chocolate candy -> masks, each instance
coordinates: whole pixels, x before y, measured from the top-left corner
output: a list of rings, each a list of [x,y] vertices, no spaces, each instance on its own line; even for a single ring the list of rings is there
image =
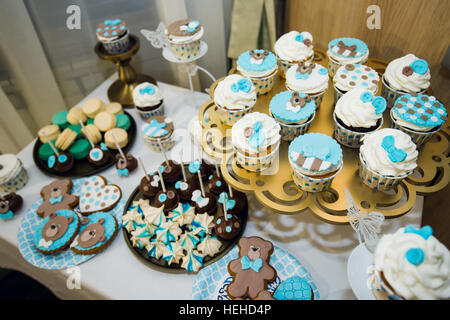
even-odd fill
[[[120,155],[122,154],[117,154],[116,157],[116,167],[119,174],[119,176],[126,176],[137,168],[137,160],[131,154],[127,154],[125,159]]]
[[[73,168],[74,164],[74,159],[70,153],[61,151],[59,152],[59,156],[55,155],[50,156],[47,161],[47,164],[49,168],[57,172],[66,172]]]
[[[186,201],[191,201],[192,194],[194,190],[199,188],[199,184],[198,179],[196,176],[191,176],[191,177],[186,180],[187,181],[180,180],[175,183],[175,187],[181,200]]]
[[[243,193],[233,189],[233,194],[232,198],[228,193],[228,199],[230,200],[234,200],[235,204],[233,208],[231,209],[227,209],[228,213],[237,215],[241,214],[247,204],[247,198],[245,194],[246,193]]]
[[[192,194],[191,201],[193,201],[195,206],[195,211],[197,214],[206,213],[209,215],[215,215],[215,214],[217,210],[217,204],[215,196],[211,193],[209,192],[205,192],[205,196],[203,197],[200,189],[195,189]]]
[[[210,175],[208,179],[208,184],[207,184],[209,189],[213,194],[218,195],[227,189],[227,185],[223,178],[218,176],[217,173],[213,173],[215,174]]]
[[[23,201],[22,197],[13,192],[10,193],[5,195],[1,197],[0,198],[0,219],[6,220],[8,219],[12,219],[13,215],[13,213],[15,213],[22,207]]]
[[[141,180],[141,184],[140,182],[139,189],[140,191],[144,196],[151,197],[155,195],[160,191],[162,187],[161,188],[160,178],[158,174],[154,174],[149,176],[148,180],[146,175]]]
[[[235,238],[240,232],[242,228],[242,225],[240,219],[235,215],[228,213],[227,214],[227,219],[223,216],[220,217],[216,220],[214,228],[216,235],[223,239],[228,240]]]
[[[107,147],[103,144],[102,146],[97,146],[91,149],[87,157],[88,162],[96,166],[101,166],[107,163],[113,159],[113,158]]]
[[[180,165],[176,163],[172,160],[169,160],[168,163],[164,162],[162,163],[160,167],[161,171],[164,181],[166,181],[170,183],[172,183],[176,181],[180,178],[181,174],[181,169]]]
[[[174,209],[178,206],[179,202],[179,198],[175,190],[173,189],[168,189],[166,193],[162,190],[157,193],[155,197],[155,202],[154,206],[159,207],[163,206],[164,204],[164,212],[168,212]]]

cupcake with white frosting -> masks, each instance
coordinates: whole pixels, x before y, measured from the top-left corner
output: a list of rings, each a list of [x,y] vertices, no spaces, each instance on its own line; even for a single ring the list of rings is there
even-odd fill
[[[382,78],[382,90],[381,94],[388,102],[388,108],[391,108],[399,97],[407,93],[424,93],[429,88],[431,75],[428,63],[424,60],[417,57],[413,54],[409,54],[394,60],[389,63]]]
[[[163,97],[159,88],[155,85],[148,82],[143,82],[136,86],[133,91],[133,99],[135,106],[136,110],[141,117],[145,120],[151,117],[160,115],[164,115]]]
[[[259,49],[255,49],[253,50],[248,50],[240,55],[237,60],[237,70],[241,75],[250,79],[255,88],[256,94],[259,95],[267,93],[273,88],[274,82],[274,78],[278,71],[277,58],[273,53],[267,50]]]
[[[222,123],[231,126],[237,121],[252,110],[257,98],[255,88],[250,80],[247,78],[237,74],[233,74],[226,77],[218,83],[214,91],[214,102],[218,109],[218,114]]]
[[[373,265],[368,268],[369,275],[368,284],[377,300],[450,300],[450,251],[432,235],[433,231],[429,225],[418,229],[411,225],[398,229],[395,233],[384,235],[380,240],[374,254]]]
[[[363,143],[360,148],[359,159],[360,157],[359,174],[364,183],[375,190],[387,190],[392,188],[404,179],[410,175],[417,166],[418,151],[410,136],[397,129],[386,128],[367,134],[361,139]]]
[[[278,61],[282,76],[284,77],[289,67],[302,61],[311,61],[314,56],[313,43],[313,38],[310,33],[305,31],[300,33],[296,31],[291,31],[281,36],[275,43],[274,48],[275,53],[278,57]]]
[[[363,89],[352,89],[343,95],[337,102],[333,115],[335,125],[334,128],[334,135],[337,141],[345,146],[353,148],[358,148],[361,144],[361,138],[367,133],[372,132],[381,128],[383,124],[383,113],[386,108],[386,100],[380,96],[374,97],[371,91]]]
[[[27,172],[19,158],[12,154],[5,154],[0,156],[0,193],[8,193],[17,191],[23,188],[27,184],[28,180],[28,176]]]
[[[327,69],[318,64],[310,62],[301,62],[296,65],[290,67],[286,73],[286,86],[288,90],[295,91],[307,94],[316,102],[316,108],[319,108],[323,97],[328,88],[328,82],[329,78]]]
[[[257,112],[253,112],[246,115],[235,123],[232,128],[232,145],[237,157],[237,162],[244,168],[250,171],[261,171],[270,167],[274,158],[278,153],[279,146],[281,137],[280,132],[280,125],[272,118],[265,114]]]
[[[363,64],[367,61],[369,54],[369,50],[365,42],[355,38],[346,37],[335,39],[329,42],[327,54],[328,58],[328,63],[330,76],[333,77],[336,72],[341,65],[352,64]]]
[[[204,29],[198,20],[184,19],[171,23],[166,30],[166,34],[169,46],[169,47],[175,58],[181,61],[188,61],[194,59],[199,55],[201,46],[201,39],[204,33]]]

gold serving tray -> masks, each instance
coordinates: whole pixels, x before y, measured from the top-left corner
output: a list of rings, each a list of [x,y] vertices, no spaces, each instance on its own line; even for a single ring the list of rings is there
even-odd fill
[[[374,191],[362,182],[358,173],[358,159],[359,149],[353,149],[342,146],[344,162],[343,168],[326,191],[315,193],[304,192],[295,185],[291,177],[292,171],[287,154],[289,143],[284,141],[280,145],[278,170],[272,174],[250,172],[237,165],[231,143],[231,127],[224,126],[216,116],[213,95],[215,88],[221,77],[210,88],[211,101],[204,104],[199,111],[199,119],[203,129],[202,146],[205,153],[221,161],[221,169],[224,179],[234,188],[243,192],[254,193],[259,202],[265,206],[282,214],[298,214],[308,209],[326,222],[340,224],[348,223],[344,189],[348,189],[363,212],[376,211],[383,213],[388,218],[397,217],[407,213],[415,204],[417,195],[426,195],[443,189],[450,181],[450,160],[449,153],[450,127],[448,121],[443,125],[443,129],[419,150],[418,167],[413,174],[402,182],[394,189],[388,192]],[[334,89],[330,79],[329,88],[325,95],[308,132],[319,132],[332,136],[334,128],[333,118],[334,98]],[[259,96],[253,111],[268,113],[270,100],[276,94],[285,90],[285,80],[277,74],[273,90],[266,94]],[[388,63],[381,60],[371,58],[365,63],[376,70],[382,76]],[[328,63],[326,54],[322,50],[315,49],[314,61],[327,68]],[[384,113],[384,127],[390,127],[389,110]],[[234,67],[229,74],[236,72]],[[381,80],[378,92],[381,93]]]

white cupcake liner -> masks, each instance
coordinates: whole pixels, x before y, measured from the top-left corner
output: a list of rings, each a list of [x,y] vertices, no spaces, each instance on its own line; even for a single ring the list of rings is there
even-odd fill
[[[130,48],[129,35],[129,31],[127,30],[126,34],[119,38],[115,40],[107,42],[102,42],[102,44],[105,50],[108,54],[120,54],[125,52],[129,50]]]
[[[233,145],[233,149],[235,153],[237,163],[245,169],[252,172],[260,172],[270,168],[274,160],[278,155],[279,147],[279,142],[276,146],[272,146],[272,153],[258,157],[249,157],[239,152]]]
[[[182,43],[167,42],[169,43],[169,48],[173,54],[175,58],[179,60],[180,61],[186,61],[190,60],[199,55],[201,46],[201,41],[199,40],[201,39],[190,42]]]
[[[399,97],[408,93],[409,92],[399,91],[401,90],[396,90],[390,87],[385,79],[384,74],[382,77],[382,85],[381,96],[385,98],[387,102],[387,108],[392,108],[396,101]],[[425,93],[428,89],[424,89],[416,93]]]
[[[280,72],[280,75],[284,78],[286,78],[286,73],[289,68],[293,66],[298,64],[301,61],[298,61],[294,62],[282,59],[278,57],[278,64]],[[310,62],[313,60],[314,56],[314,55],[307,59],[302,61],[306,62]]]
[[[405,178],[412,174],[412,171],[402,176],[396,177],[380,175],[369,168],[363,159],[361,153],[359,155],[359,175],[363,183],[375,190],[388,190],[393,188]]]
[[[328,89],[328,88],[325,90],[321,92],[314,94],[307,93],[300,91],[292,89],[288,86],[287,81],[285,85],[288,90],[303,93],[308,94],[314,101],[316,105],[316,111],[318,110],[321,104],[323,99],[323,95],[325,94]]]
[[[328,57],[328,66],[329,74],[330,78],[333,78],[338,69],[343,65],[348,64],[364,64],[367,60],[367,58],[363,59],[359,61],[354,61],[347,63],[339,62],[331,57],[329,55]]]
[[[223,108],[217,104],[215,104],[217,108],[216,114],[219,118],[222,123],[226,125],[231,126],[244,116],[250,112],[251,112],[254,107],[254,105],[245,109],[241,110],[236,110],[234,111]]]
[[[27,184],[28,180],[28,175],[26,170],[23,166],[21,162],[20,163],[20,168],[16,174],[11,178],[0,185],[0,194],[2,193],[6,193],[15,192],[21,189]]]
[[[370,275],[368,280],[368,284],[374,295],[377,300],[404,300],[402,297],[394,293],[383,279],[380,271],[374,264],[368,268],[370,268]]]
[[[343,167],[343,161],[337,170],[330,176],[325,178],[320,178],[312,176],[305,175],[305,174],[296,170],[292,163],[290,159],[289,159],[291,166],[293,170],[292,175],[294,183],[303,191],[312,192],[320,192],[325,190],[329,188],[334,178],[339,174]]]
[[[279,122],[281,129],[281,139],[289,142],[293,140],[297,137],[304,134],[309,130],[311,122],[312,122],[315,117],[315,112],[314,112],[308,121],[305,122],[300,124],[288,124],[281,122],[275,117],[271,113],[272,119],[273,117],[278,124]]]
[[[407,128],[397,123],[396,119],[393,117],[394,109],[395,108],[391,108],[390,114],[391,122],[391,128],[397,129],[409,135],[418,148],[422,146],[432,138],[434,134],[435,134],[440,131],[442,126],[440,126],[436,129],[432,131],[423,132],[415,131],[409,128]]]
[[[379,125],[375,130],[368,132],[358,132],[350,130],[344,127],[338,123],[335,112],[333,112],[334,126],[334,138],[341,144],[347,147],[352,148],[359,148],[362,144],[361,139],[367,134],[375,131],[380,129],[383,125],[383,117],[381,117],[381,121]]]
[[[338,103],[337,102],[346,92],[341,91],[340,89],[336,87],[335,83],[333,81],[334,93],[334,104]],[[377,86],[375,92],[372,92],[374,96],[376,95],[378,91],[378,87]]]
[[[171,150],[175,144],[176,141],[173,135],[173,133],[169,138],[165,139],[157,140],[152,140],[148,138],[144,138],[145,143],[149,146],[152,151],[157,152],[167,152]]]
[[[160,116],[164,115],[164,103],[160,103],[162,104],[157,108],[153,110],[149,111],[142,111],[139,107],[135,106],[135,108],[137,112],[141,117],[142,119],[146,120],[151,117],[156,116]]]
[[[255,91],[257,95],[261,95],[267,93],[271,91],[274,85],[274,79],[278,72],[278,66],[277,64],[276,69],[273,73],[268,76],[264,77],[248,77],[252,82],[253,86],[255,87]]]

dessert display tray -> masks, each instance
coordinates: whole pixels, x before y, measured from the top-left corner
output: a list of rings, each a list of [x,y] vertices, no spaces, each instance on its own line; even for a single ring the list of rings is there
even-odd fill
[[[342,146],[344,161],[343,170],[336,176],[329,189],[315,193],[304,192],[295,185],[292,178],[292,169],[289,163],[287,153],[289,143],[282,140],[279,151],[278,168],[272,172],[264,173],[249,172],[236,163],[231,143],[231,127],[222,124],[216,114],[217,108],[213,101],[214,90],[221,77],[210,88],[211,101],[204,104],[199,111],[199,120],[202,125],[202,146],[205,153],[212,157],[221,161],[221,171],[226,182],[239,191],[253,193],[263,205],[282,214],[298,214],[309,209],[320,218],[327,222],[341,224],[348,223],[347,212],[344,190],[348,189],[363,212],[376,211],[383,213],[387,218],[393,218],[407,213],[415,204],[417,195],[426,195],[443,189],[450,181],[450,162],[449,149],[450,126],[447,121],[440,130],[432,139],[419,149],[418,166],[414,173],[389,192],[374,191],[361,182],[358,172],[358,159],[359,149],[352,149]],[[334,94],[332,80],[330,79],[329,88],[325,95],[308,132],[319,132],[333,137],[334,124],[333,120]],[[285,90],[285,80],[280,76],[276,76],[273,89],[268,93],[258,97],[253,111],[268,114],[270,100],[276,94]],[[371,58],[365,63],[376,70],[380,75],[384,73],[387,63],[378,59]],[[326,67],[328,63],[326,53],[315,48],[314,62]],[[389,111],[384,113],[384,127],[390,127]],[[235,73],[237,69],[233,68],[229,74]]]
[[[79,178],[94,175],[99,173],[115,164],[115,157],[119,152],[118,150],[110,149],[109,150],[114,157],[107,163],[102,166],[96,166],[88,162],[86,158],[79,160],[75,159],[75,163],[73,168],[66,172],[62,173],[48,168],[47,162],[39,158],[39,148],[41,147],[42,143],[38,138],[34,144],[33,151],[33,158],[34,162],[39,169],[40,170],[47,175],[58,178]],[[124,111],[124,115],[125,114],[129,116],[131,125],[128,131],[128,144],[122,149],[125,154],[129,151],[133,144],[136,138],[137,127],[136,123],[134,119],[128,112]]]

